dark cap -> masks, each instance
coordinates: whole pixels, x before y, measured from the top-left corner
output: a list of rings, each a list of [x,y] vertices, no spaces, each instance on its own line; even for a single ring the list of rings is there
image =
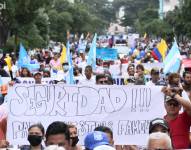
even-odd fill
[[[155,126],[156,127],[158,125],[163,127],[168,131],[169,131],[169,127],[167,121],[161,118],[156,118],[152,120],[151,121],[149,125],[149,134],[152,133],[152,132]]]
[[[177,102],[178,104],[178,101],[174,98],[170,96],[166,96],[165,94],[165,102],[171,101],[172,100]]]

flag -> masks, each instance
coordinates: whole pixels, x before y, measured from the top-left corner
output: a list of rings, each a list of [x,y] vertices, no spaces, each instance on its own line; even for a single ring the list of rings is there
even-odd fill
[[[12,58],[10,56],[6,56],[6,58],[4,59],[7,65],[9,71],[13,70],[12,69],[12,63],[11,65]]]
[[[66,57],[66,49],[65,45],[63,45],[61,54],[60,59],[61,64],[65,62],[67,58]]]
[[[28,65],[30,64],[30,59],[28,55],[26,50],[22,44],[21,42],[20,44],[19,57],[18,62],[19,68],[23,67],[27,67],[28,69]]]
[[[158,49],[162,57],[163,62],[164,60],[165,59],[168,48],[168,47],[165,40],[161,39],[161,41],[157,46]]]
[[[32,72],[37,71],[40,67],[40,65],[38,64],[30,64],[30,57],[28,55],[26,50],[22,44],[20,43],[19,57],[18,62],[18,67],[21,68],[26,68]]]
[[[176,42],[175,41],[172,47],[164,61],[164,72],[165,74],[170,73],[177,73],[181,64],[181,57],[180,52],[178,46]]]
[[[72,59],[72,55],[70,53],[69,66],[69,84],[74,84],[73,71],[73,66]]]
[[[84,53],[87,45],[87,41],[88,40],[84,39],[84,35],[83,33],[80,37],[78,47],[78,52],[83,52]]]
[[[147,33],[145,31],[144,38],[145,40],[147,37]]]
[[[155,47],[151,53],[154,58],[155,59],[159,61],[161,61],[162,57],[160,52],[159,52],[158,48]]]
[[[96,46],[97,34],[95,34],[93,40],[89,51],[88,56],[87,64],[92,66],[93,69],[97,68],[96,67]]]
[[[69,66],[69,72],[66,78],[67,85],[68,84],[74,84],[73,70],[72,55],[71,53],[70,55],[70,44],[68,40],[67,42],[67,46],[66,44],[67,48],[66,47],[67,51],[66,49],[67,53],[67,58]]]

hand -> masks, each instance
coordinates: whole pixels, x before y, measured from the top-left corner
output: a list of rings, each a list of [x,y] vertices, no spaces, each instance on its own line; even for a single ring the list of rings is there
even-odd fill
[[[10,87],[11,86],[12,86],[16,83],[13,81],[11,81],[8,83]]]
[[[0,140],[0,148],[7,148],[9,146],[9,142],[5,140]]]
[[[172,92],[171,88],[167,87],[163,87],[161,91],[167,96],[172,96],[173,93]]]

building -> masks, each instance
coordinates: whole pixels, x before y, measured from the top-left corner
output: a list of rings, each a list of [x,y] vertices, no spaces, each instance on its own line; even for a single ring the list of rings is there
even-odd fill
[[[166,13],[169,11],[175,10],[173,9],[177,6],[179,6],[179,0],[164,0],[164,9],[163,9],[165,14]]]
[[[161,19],[163,19],[165,15],[166,15],[168,11],[172,11],[176,8],[175,7],[180,5],[180,1],[182,0],[159,0],[160,5],[158,6],[160,6],[159,11],[160,20]]]
[[[127,27],[124,27],[122,26],[118,23],[110,23],[110,27],[108,29],[108,34],[113,35],[118,35],[127,33],[127,29],[128,31]]]

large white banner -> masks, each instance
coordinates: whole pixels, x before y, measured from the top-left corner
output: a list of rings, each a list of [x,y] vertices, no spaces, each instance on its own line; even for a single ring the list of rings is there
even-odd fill
[[[16,81],[14,81],[18,84],[35,84],[35,82],[34,78],[30,78],[26,77],[28,78],[21,77],[17,77]],[[42,78],[42,84],[54,84],[54,80],[56,79],[52,78]],[[1,77],[2,83],[4,84],[8,84],[11,80],[11,78],[9,77]]]
[[[95,86],[91,87],[85,86],[57,85],[23,85],[19,84],[10,90],[7,99],[7,104],[9,112],[8,123],[8,132],[7,134],[9,142],[14,145],[27,144],[27,131],[30,125],[37,122],[41,122],[46,128],[51,122],[60,120],[69,123],[74,123],[77,127],[82,145],[83,143],[84,136],[89,132],[93,131],[95,127],[102,125],[108,126],[112,129],[114,134],[115,144],[126,144],[145,145],[147,140],[149,124],[150,120],[157,117],[163,117],[165,113],[163,103],[163,95],[161,92],[161,87],[135,86]]]

